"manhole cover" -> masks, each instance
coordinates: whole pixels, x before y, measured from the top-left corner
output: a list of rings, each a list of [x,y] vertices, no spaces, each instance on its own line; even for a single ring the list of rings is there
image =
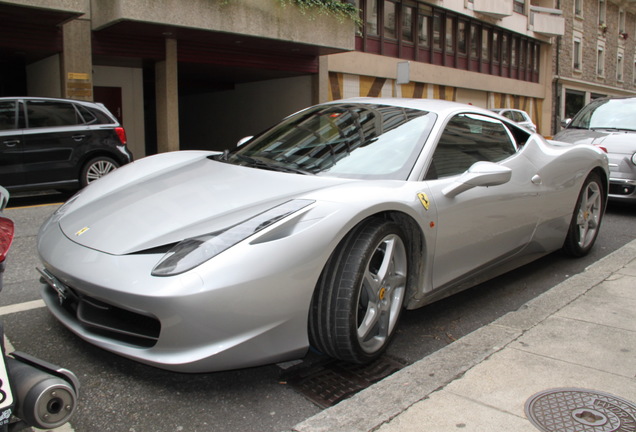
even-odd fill
[[[282,377],[291,387],[322,408],[330,407],[379,381],[404,367],[404,364],[384,356],[369,365],[356,365],[331,359],[307,366],[301,365],[286,372]]]
[[[582,389],[570,388],[563,388],[544,391],[533,396],[526,402],[525,411],[528,418],[539,430],[546,432],[636,432],[636,405],[630,402],[612,395],[600,392]]]

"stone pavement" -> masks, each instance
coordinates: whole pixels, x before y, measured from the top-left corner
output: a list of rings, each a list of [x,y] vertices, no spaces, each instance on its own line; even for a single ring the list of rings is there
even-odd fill
[[[343,402],[308,419],[292,428],[297,432],[369,432],[453,431],[480,432],[558,432],[636,432],[636,239],[630,243],[531,301],[521,308],[462,338],[441,350],[405,368]]]

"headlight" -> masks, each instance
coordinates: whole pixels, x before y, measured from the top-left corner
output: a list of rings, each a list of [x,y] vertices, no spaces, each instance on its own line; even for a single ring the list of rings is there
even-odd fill
[[[291,214],[315,202],[310,200],[292,200],[257,215],[225,230],[184,240],[179,243],[166,253],[152,271],[152,276],[171,276],[183,273],[196,267],[240,242]]]

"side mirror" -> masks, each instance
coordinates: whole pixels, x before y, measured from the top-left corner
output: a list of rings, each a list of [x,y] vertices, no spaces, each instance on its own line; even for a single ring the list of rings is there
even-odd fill
[[[8,191],[0,185],[0,211],[4,210],[9,200],[10,195]]]
[[[245,143],[253,138],[253,136],[248,136],[239,140],[236,146],[237,148],[240,147],[245,144]]]
[[[476,187],[484,187],[500,185],[506,183],[511,179],[512,173],[512,169],[490,162],[479,161],[474,164],[453,183],[441,191],[447,197],[452,198],[461,193]]]
[[[570,118],[566,118],[561,121],[560,124],[562,128],[567,128],[567,126],[571,123],[572,119]]]

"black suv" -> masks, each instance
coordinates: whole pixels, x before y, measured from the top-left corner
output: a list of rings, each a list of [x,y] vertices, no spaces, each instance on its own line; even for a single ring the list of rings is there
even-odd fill
[[[115,118],[102,104],[72,100],[28,97],[0,97],[0,184],[9,190],[78,189],[119,167],[132,161],[132,155],[126,146],[126,135],[124,129]]]

